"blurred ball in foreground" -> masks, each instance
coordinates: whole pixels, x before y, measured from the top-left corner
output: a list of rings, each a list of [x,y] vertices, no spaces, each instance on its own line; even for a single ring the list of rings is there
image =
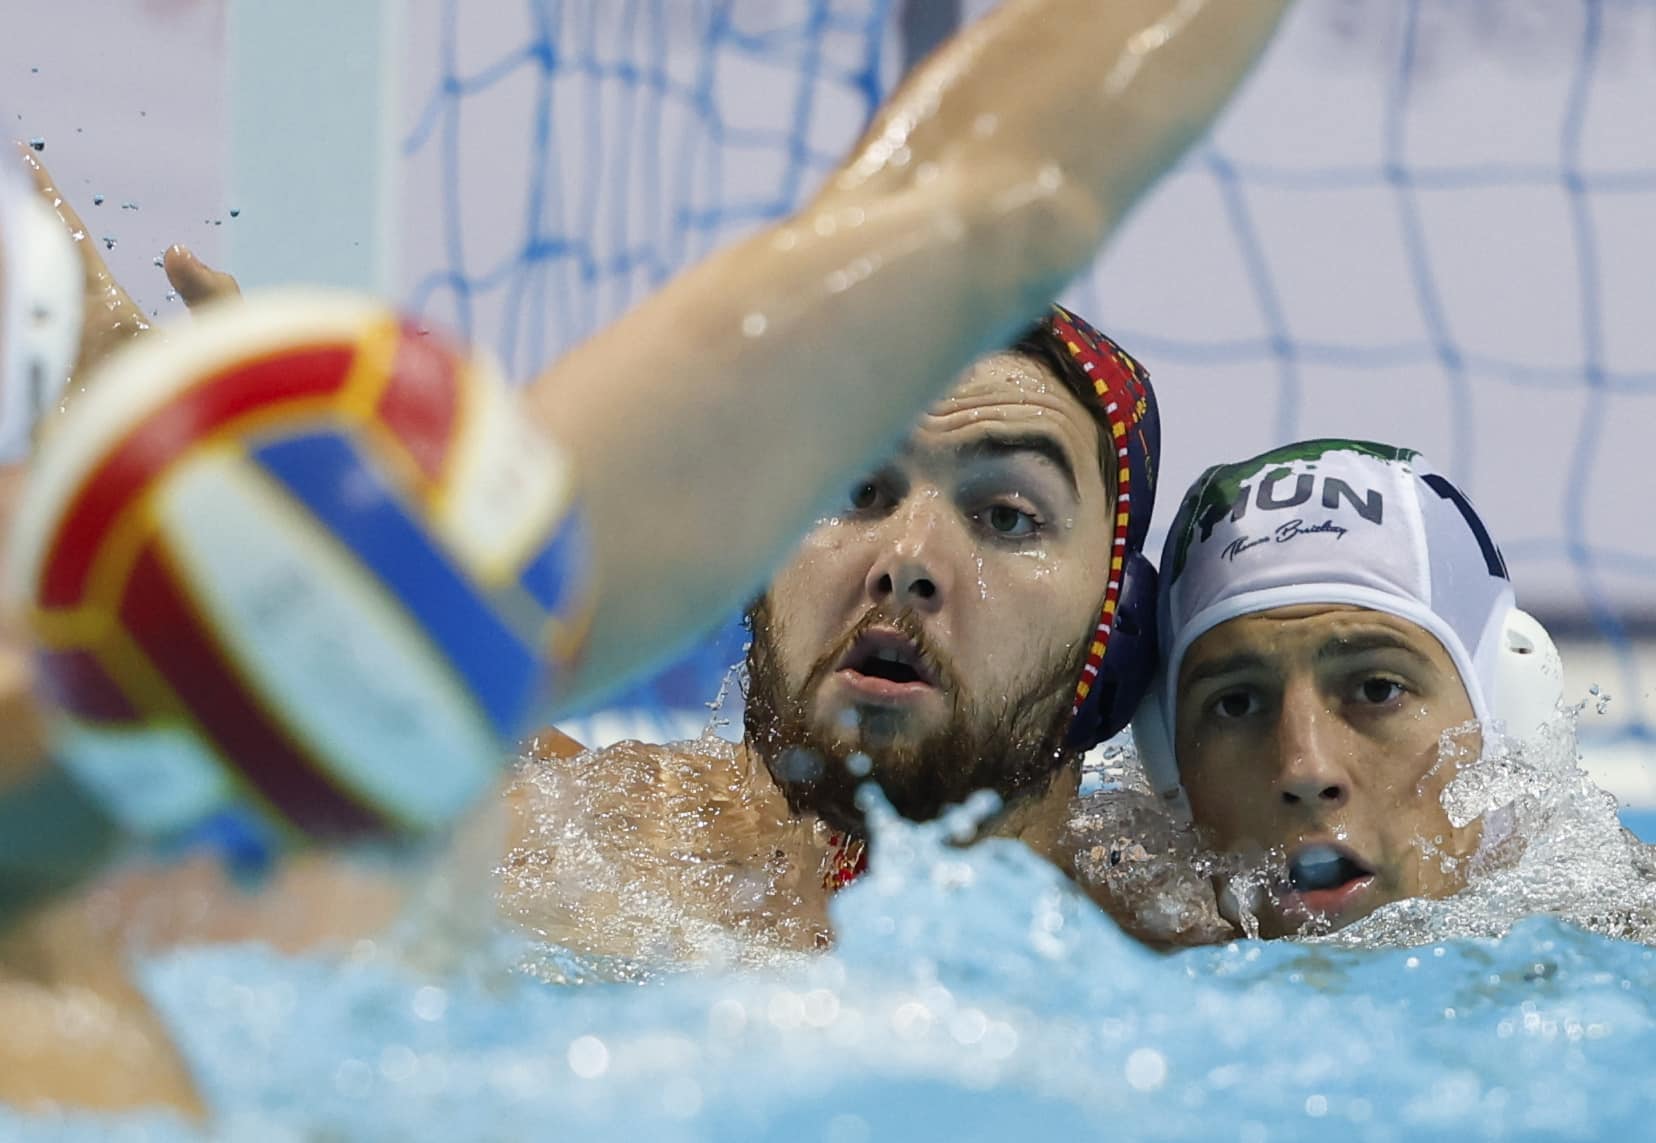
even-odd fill
[[[146,838],[174,837],[222,814],[249,811],[275,832],[327,839],[404,837],[444,826],[488,787],[581,639],[589,607],[585,545],[561,456],[526,424],[493,365],[368,300],[316,292],[255,297],[210,311],[113,359],[42,445],[12,539],[11,591],[35,638],[40,689],[54,719],[60,757],[124,825]]]

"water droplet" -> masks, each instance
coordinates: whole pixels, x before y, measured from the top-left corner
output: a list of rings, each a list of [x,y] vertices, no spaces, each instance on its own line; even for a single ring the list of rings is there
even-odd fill
[[[46,146],[46,142],[43,137],[32,137],[27,143],[35,152],[43,152]]]
[[[382,1050],[379,1066],[380,1074],[391,1083],[400,1084],[405,1083],[413,1077],[418,1068],[418,1057],[406,1044],[390,1044]]]
[[[601,1077],[608,1069],[610,1062],[610,1054],[604,1042],[595,1036],[586,1035],[578,1038],[570,1044],[567,1055],[569,1068],[578,1076],[585,1079],[593,1079]]]
[[[899,1037],[910,1040],[919,1038],[928,1032],[933,1021],[933,1015],[927,1007],[917,1001],[907,1001],[898,1006],[892,1014],[892,1027]]]
[[[239,208],[230,208],[229,213],[231,219],[238,218],[241,212]]]
[[[372,1088],[373,1072],[367,1063],[358,1059],[348,1059],[339,1064],[334,1073],[334,1085],[337,1092],[347,1098],[361,1098],[367,1095]]]
[[[840,1011],[840,1001],[837,993],[825,988],[819,988],[807,993],[803,999],[803,1015],[805,1023],[813,1027],[820,1028],[830,1026],[837,1018]]]
[[[813,782],[820,778],[823,770],[823,760],[817,752],[806,748],[790,747],[781,752],[775,763],[777,776],[787,781],[800,782]]]
[[[107,250],[111,251],[116,248],[117,240],[110,236],[105,236],[101,239]]]
[[[747,1026],[747,1011],[739,1002],[729,999],[723,999],[714,1004],[709,1014],[709,1025],[714,1034],[727,1038],[736,1036]]]
[[[1157,1089],[1165,1082],[1167,1074],[1166,1060],[1160,1052],[1149,1048],[1138,1048],[1129,1054],[1124,1069],[1126,1078],[1130,1086],[1139,1091],[1151,1091]]]
[[[95,194],[92,199],[93,205],[96,206],[101,206],[105,200],[105,196],[101,194]]]
[[[446,991],[438,986],[426,985],[417,990],[411,1004],[414,1014],[422,1021],[435,1022],[441,1019],[447,1011],[448,999]]]

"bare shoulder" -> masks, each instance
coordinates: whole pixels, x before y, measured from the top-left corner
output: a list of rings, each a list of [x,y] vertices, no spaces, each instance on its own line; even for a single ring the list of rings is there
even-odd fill
[[[518,841],[568,834],[571,829],[625,832],[635,845],[696,843],[703,846],[714,845],[727,834],[736,835],[782,824],[787,808],[770,782],[757,783],[738,746],[715,738],[663,744],[626,741],[596,750],[570,749],[575,744],[562,736],[556,741],[531,744],[506,794],[518,812]]]
[[[807,899],[816,880],[807,827],[793,819],[775,785],[755,774],[740,747],[717,739],[663,744],[628,742],[571,756],[525,758],[509,793],[516,811],[515,841],[500,869],[503,910],[510,919],[549,942],[589,953],[690,957],[707,941],[733,936],[811,948],[825,924],[825,906]]]

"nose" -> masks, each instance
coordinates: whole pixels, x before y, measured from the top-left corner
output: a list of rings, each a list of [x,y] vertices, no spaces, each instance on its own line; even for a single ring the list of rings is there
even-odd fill
[[[1305,682],[1295,682],[1285,691],[1278,731],[1279,765],[1276,786],[1282,803],[1288,806],[1307,806],[1326,810],[1344,806],[1350,798],[1349,744],[1340,733],[1337,714],[1330,710],[1315,687]]]
[[[919,496],[887,517],[864,585],[870,601],[934,614],[943,606],[951,578],[947,568],[947,525],[941,508],[932,497]]]

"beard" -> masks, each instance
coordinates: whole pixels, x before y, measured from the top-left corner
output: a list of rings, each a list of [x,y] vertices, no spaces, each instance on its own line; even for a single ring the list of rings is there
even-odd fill
[[[1065,746],[1075,688],[1085,661],[1087,641],[1061,647],[992,705],[966,702],[953,667],[929,646],[922,623],[912,611],[873,607],[828,653],[816,660],[802,682],[792,686],[779,660],[780,628],[765,596],[747,611],[752,636],[746,659],[745,741],[761,758],[795,814],[812,812],[837,829],[862,834],[864,817],[856,805],[856,790],[865,779],[874,781],[897,813],[913,821],[928,821],[980,789],[995,792],[1005,806],[1046,789],[1053,777],[1079,753]],[[824,729],[811,716],[811,698],[866,630],[876,625],[892,627],[912,640],[951,704],[946,725],[926,737],[906,739],[896,712],[852,710],[846,727]]]

